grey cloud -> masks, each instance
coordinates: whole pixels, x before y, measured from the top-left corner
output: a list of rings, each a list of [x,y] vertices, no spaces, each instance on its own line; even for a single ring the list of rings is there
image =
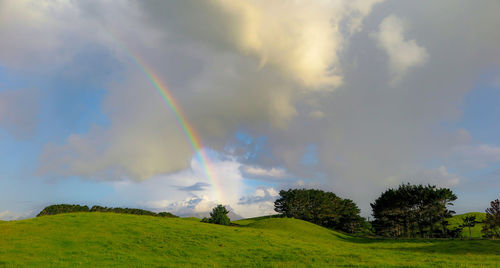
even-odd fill
[[[332,89],[338,85],[336,75],[329,72],[338,66],[337,55],[347,37],[338,32],[323,36],[314,25],[318,26],[328,32],[335,30],[326,11],[319,5],[308,6],[307,20],[302,20],[296,11],[282,18],[270,15],[265,7],[266,1],[249,4],[226,1],[215,1],[209,3],[199,2],[209,7],[198,10],[202,6],[175,2],[146,2],[140,11],[145,12],[144,16],[125,18],[120,16],[104,23],[122,36],[122,42],[136,51],[167,84],[189,120],[208,146],[216,150],[222,150],[229,139],[239,127],[244,126],[258,132],[262,129],[284,129],[298,114],[295,106],[306,92],[313,90]],[[103,104],[103,110],[113,123],[108,129],[96,128],[86,135],[71,135],[65,145],[47,145],[42,155],[42,174],[63,170],[63,175],[76,174],[84,177],[114,169],[119,176],[128,176],[135,179],[145,179],[159,173],[175,172],[188,167],[187,161],[193,153],[175,119],[146,79],[134,66],[129,66],[125,81],[107,86],[109,92]],[[352,32],[360,28],[358,21],[368,14],[374,2],[361,2],[353,4],[346,2],[339,6],[327,4],[327,10],[332,10],[342,18],[351,21]],[[219,28],[210,28],[206,31],[186,30],[191,24],[181,22],[187,17],[193,17],[195,29],[201,25],[195,21],[201,16],[203,25],[212,25],[204,20],[222,21],[229,20],[232,28],[224,30],[224,38],[218,38]],[[267,31],[266,21],[274,25],[286,44],[277,44]],[[174,10],[183,16],[167,16],[155,13],[160,9],[169,12]],[[128,24],[134,21],[133,27],[125,27],[116,22],[123,19]],[[302,4],[286,6],[293,11],[300,9]],[[310,43],[318,37],[325,42]],[[289,22],[300,27],[289,29]],[[100,17],[93,10],[89,16]],[[126,56],[123,61],[126,66],[130,64]],[[117,57],[123,57],[122,52],[117,51]],[[223,45],[214,39],[228,43]],[[238,12],[246,13],[242,18]],[[140,19],[147,18],[148,24]],[[310,51],[307,44],[313,44]],[[285,50],[291,48],[290,55]],[[322,14],[316,17],[315,12]]]
[[[276,190],[275,192],[273,188],[269,189],[264,187],[258,187],[255,194],[253,195],[241,197],[237,205],[247,205],[266,202],[274,202],[278,196]]]
[[[429,57],[424,47],[419,46],[415,40],[405,40],[405,22],[393,15],[390,15],[382,21],[379,27],[379,32],[373,34],[372,36],[376,39],[378,46],[385,50],[389,58],[389,69],[392,75],[391,83],[394,84],[401,80],[409,68],[423,64]]]
[[[439,125],[444,122],[452,123],[458,120],[461,114],[460,106],[466,93],[472,90],[483,69],[493,65],[500,60],[500,37],[491,26],[499,20],[491,9],[500,10],[499,3],[489,0],[484,6],[465,1],[445,1],[440,3],[448,12],[437,16],[433,1],[414,3],[395,1],[378,5],[365,21],[363,30],[351,38],[349,48],[341,57],[344,67],[344,85],[330,94],[318,93],[309,98],[316,98],[316,104],[323,113],[323,117],[314,120],[306,116],[307,106],[298,106],[298,115],[285,131],[265,131],[272,152],[275,158],[260,164],[269,166],[281,162],[292,174],[302,174],[323,183],[325,187],[357,201],[366,212],[370,209],[368,205],[385,187],[398,185],[401,181],[420,182],[424,180],[431,182],[440,181],[441,174],[436,171],[427,171],[426,161],[445,161],[455,147],[468,142],[458,138],[461,130],[448,130]],[[412,70],[393,88],[389,83],[388,60],[384,52],[378,49],[370,34],[375,31],[382,20],[392,13],[408,21],[411,26],[406,31],[407,38],[416,40],[430,53],[425,67]],[[299,163],[307,143],[317,144],[320,170],[325,175],[325,179],[316,179],[313,173],[305,174],[305,168]],[[462,24],[464,10],[468,10],[465,29]]]
[[[497,28],[500,3],[493,0],[477,3],[470,1],[445,0],[441,1],[390,1],[346,10],[344,5],[333,13],[347,20],[333,38],[340,46],[314,49],[328,61],[319,60],[311,70],[296,65],[309,57],[284,53],[266,37],[254,44],[253,27],[277,31],[290,30],[293,37],[298,37],[296,29],[281,24],[299,25],[294,12],[280,22],[264,15],[275,28],[264,28],[249,22],[251,15],[238,16],[242,6],[223,1],[201,2],[140,2],[137,12],[143,15],[106,21],[107,26],[123,33],[124,42],[138,52],[168,85],[188,118],[203,139],[205,146],[222,151],[237,130],[244,128],[253,136],[266,136],[266,153],[250,159],[240,158],[244,164],[265,167],[282,166],[294,176],[307,178],[359,203],[364,209],[386,186],[394,186],[409,179],[420,183],[425,176],[430,182],[453,178],[453,174],[441,172],[438,168],[427,168],[425,163],[446,159],[454,149],[471,142],[458,138],[460,130],[442,128],[442,122],[454,124],[460,117],[463,98],[472,89],[484,70],[500,63],[500,36]],[[103,110],[113,124],[107,129],[95,129],[86,135],[71,135],[66,145],[48,145],[42,157],[45,167],[51,171],[68,166],[66,173],[87,176],[113,167],[134,178],[145,179],[159,173],[167,173],[188,168],[187,160],[193,153],[175,120],[144,77],[116,50],[116,55],[127,66],[125,79],[108,86],[109,93],[103,104]],[[407,72],[395,85],[391,85],[390,61],[371,36],[386,17],[393,14],[409,23],[404,30],[404,40],[413,40],[429,54],[425,65]],[[309,144],[316,144],[318,164],[313,168],[303,166],[300,161]],[[333,76],[341,76],[342,83],[329,81],[329,69],[324,71],[325,62],[336,71]],[[291,52],[302,49],[308,41],[299,38],[290,44]],[[364,1],[345,1],[363,6]],[[248,8],[256,12],[265,5]],[[353,17],[356,10],[362,15]]]
[[[182,191],[190,192],[195,191],[202,191],[206,189],[206,188],[211,186],[210,184],[202,182],[198,182],[189,186],[179,187],[176,188]]]
[[[38,123],[37,114],[39,110],[39,104],[37,100],[38,92],[31,90],[9,90],[5,91],[0,91],[0,130],[4,130],[15,138],[22,139],[30,138],[35,134],[37,123]]]

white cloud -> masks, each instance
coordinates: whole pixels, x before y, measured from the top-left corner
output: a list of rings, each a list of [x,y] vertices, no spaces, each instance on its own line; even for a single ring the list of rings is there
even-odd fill
[[[268,202],[274,202],[275,200],[279,195],[279,194],[274,188],[258,187],[253,194],[253,195],[241,197],[238,203],[240,205],[248,205],[257,203]]]
[[[27,218],[33,216],[33,211],[21,212],[12,212],[8,210],[4,211],[1,211],[0,214],[0,220],[9,221],[13,220],[17,220]]]
[[[439,126],[459,120],[464,96],[471,90],[484,71],[500,61],[500,38],[494,25],[498,20],[498,1],[492,0],[481,6],[469,1],[445,0],[439,4],[447,10],[446,14],[438,14],[434,0],[417,2],[391,1],[375,6],[376,1],[273,2],[267,1],[238,2],[220,1],[140,1],[102,2],[64,2],[63,9],[37,8],[37,4],[19,1],[2,2],[1,17],[0,30],[2,37],[12,37],[9,41],[0,43],[0,58],[5,67],[29,66],[42,72],[52,69],[52,65],[71,57],[73,52],[90,44],[105,47],[119,62],[123,71],[120,77],[108,77],[111,82],[101,85],[108,90],[100,108],[110,121],[109,127],[95,127],[88,132],[70,135],[65,142],[55,141],[47,145],[42,154],[41,174],[111,179],[152,179],[120,189],[141,202],[166,200],[163,204],[194,198],[185,191],[163,193],[163,189],[173,186],[190,186],[199,182],[210,183],[191,171],[192,150],[174,117],[143,75],[104,29],[119,33],[126,45],[146,62],[167,85],[207,147],[221,152],[240,128],[266,140],[261,153],[227,169],[234,177],[227,178],[227,191],[236,204],[242,195],[239,166],[279,167],[303,179],[305,185],[315,183],[366,206],[385,187],[400,183],[411,175],[418,176],[453,177],[454,164],[445,162],[446,169],[426,169],[424,163],[439,161],[453,153],[454,148],[467,143],[467,137],[457,138],[456,132]],[[302,166],[301,160],[309,144],[316,145],[318,162],[312,170]],[[21,23],[30,20],[31,12],[43,16],[39,26]],[[195,194],[215,201],[213,189]],[[390,83],[386,80],[387,70],[380,67],[388,55]],[[411,33],[398,16],[412,24]],[[409,71],[425,63],[426,67],[407,75]],[[463,10],[467,10],[467,23],[458,23],[464,16]],[[161,180],[157,178],[167,173],[176,173]],[[17,32],[30,39],[16,39]],[[48,6],[59,2],[38,2]],[[394,83],[404,77],[406,83]]]
[[[436,169],[425,169],[418,172],[414,175],[414,179],[411,181],[413,182],[436,185],[440,187],[454,187],[460,184],[461,180],[460,176],[449,172],[446,166],[443,165]]]
[[[497,146],[489,144],[465,144],[453,148],[451,159],[458,166],[469,168],[485,168],[492,164],[496,163],[500,163],[500,146]]]
[[[257,60],[259,69],[269,65],[311,89],[317,89],[323,86],[337,87],[342,83],[342,72],[338,55],[343,50],[348,39],[352,34],[360,30],[363,18],[369,14],[373,6],[383,0],[359,1],[321,1],[311,2],[307,1],[279,2],[261,0],[253,1],[240,1],[218,0],[207,2],[200,2],[195,5],[191,3],[177,3],[173,5],[165,3],[156,4],[148,3],[144,4],[145,9],[153,14],[152,19],[156,24],[179,23],[183,29],[197,39],[220,48],[232,50],[251,56]],[[188,21],[177,11],[181,10],[192,15]],[[172,14],[161,15],[157,10],[167,10],[172,9]]]
[[[144,59],[170,87],[177,101],[185,111],[187,118],[209,148],[221,150],[243,121],[248,126],[269,125],[273,128],[285,129],[290,121],[299,115],[295,104],[309,90],[329,90],[341,85],[341,68],[338,57],[350,36],[361,29],[361,22],[377,1],[318,2],[313,4],[304,2],[283,3],[266,1],[238,2],[222,0],[195,4],[180,2],[139,3],[139,10],[133,4],[121,6],[124,11],[111,19],[106,13],[112,12],[106,3],[95,4],[103,7],[89,12],[84,4],[81,19],[89,20],[121,36],[122,41],[135,55]],[[72,134],[64,144],[48,144],[42,152],[40,174],[62,176],[74,175],[110,179],[126,177],[142,180],[157,174],[175,172],[188,168],[188,161],[194,152],[171,112],[146,78],[110,38],[105,38],[105,30],[98,30],[96,34],[103,37],[91,40],[111,49],[126,67],[126,80],[110,84],[102,108],[112,123],[109,128],[94,127],[87,134]],[[138,12],[146,12],[146,16],[134,16]],[[341,32],[341,24],[349,30]],[[185,22],[186,17],[193,18]],[[279,12],[283,16],[275,16]]]
[[[378,46],[382,48],[387,54],[389,58],[389,66],[392,77],[392,82],[395,83],[402,79],[402,78],[408,71],[412,67],[423,65],[429,58],[428,54],[425,48],[418,45],[415,39],[407,40],[405,37],[405,22],[396,16],[392,15],[385,18],[381,23],[379,27],[379,32],[375,33],[374,36],[377,41]]]
[[[193,159],[191,163],[191,169],[172,174],[155,176],[151,179],[140,182],[125,180],[108,182],[114,189],[115,195],[105,202],[111,204],[115,203],[119,200],[127,200],[129,206],[138,206],[156,211],[168,211],[177,215],[205,217],[217,204],[227,205],[236,214],[246,217],[251,217],[271,213],[274,207],[274,200],[278,194],[275,189],[262,187],[256,189],[253,195],[245,197],[246,202],[241,201],[247,188],[240,170],[242,164],[230,159],[221,160],[212,159],[211,168],[214,173],[214,180],[209,180],[197,160]],[[196,187],[196,191],[185,190],[197,184],[204,184],[202,188]]]
[[[283,178],[291,176],[282,168],[278,168],[274,167],[268,169],[256,166],[243,166],[242,169],[243,173],[248,176],[266,177],[275,178]]]

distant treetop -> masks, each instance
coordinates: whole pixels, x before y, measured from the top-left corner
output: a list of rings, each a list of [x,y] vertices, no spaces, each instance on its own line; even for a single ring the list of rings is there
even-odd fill
[[[107,212],[127,214],[142,215],[146,215],[162,217],[179,217],[168,212],[163,212],[157,213],[150,211],[142,209],[130,208],[119,208],[97,206],[93,206],[90,210],[88,206],[75,205],[71,204],[59,204],[55,205],[51,205],[44,208],[36,217],[47,215],[53,215],[66,213],[81,212]]]

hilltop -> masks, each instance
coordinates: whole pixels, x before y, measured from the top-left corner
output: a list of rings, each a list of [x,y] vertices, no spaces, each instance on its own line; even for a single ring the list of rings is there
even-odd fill
[[[58,267],[91,266],[145,266],[149,267],[190,265],[195,266],[275,266],[280,267],[310,264],[314,266],[358,265],[369,266],[378,265],[401,266],[492,266],[500,263],[500,241],[484,240],[404,240],[359,238],[337,232],[300,220],[285,218],[271,218],[267,217],[234,222],[247,225],[233,226],[225,226],[203,223],[193,218],[167,218],[109,213],[92,212],[63,214],[0,223],[0,266],[54,266]]]

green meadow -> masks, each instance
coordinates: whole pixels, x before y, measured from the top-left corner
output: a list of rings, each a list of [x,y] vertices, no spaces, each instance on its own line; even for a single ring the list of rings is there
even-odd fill
[[[197,218],[170,218],[94,212],[63,214],[16,221],[0,222],[0,267],[34,266],[39,267],[140,267],[176,267],[180,266],[205,267],[292,267],[372,266],[393,267],[407,266],[424,267],[500,267],[500,240],[426,240],[422,239],[406,240],[363,238],[346,235],[303,221],[294,219],[265,217],[236,221],[239,226],[224,226],[199,222]]]

